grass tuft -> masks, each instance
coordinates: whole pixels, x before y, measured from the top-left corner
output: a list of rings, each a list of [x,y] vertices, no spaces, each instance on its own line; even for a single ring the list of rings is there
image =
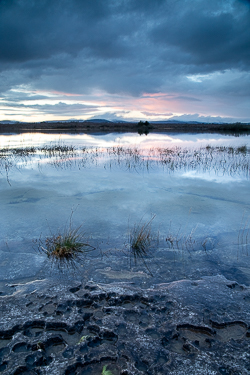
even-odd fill
[[[144,223],[135,224],[132,230],[130,231],[129,236],[130,250],[130,254],[134,259],[136,265],[138,260],[142,260],[145,265],[150,273],[151,275],[151,273],[146,264],[145,259],[145,258],[148,254],[152,244],[153,238],[151,232],[151,224],[155,217],[155,214],[148,222]],[[130,261],[131,263],[131,259],[130,257]]]
[[[84,335],[86,336],[82,336],[79,341],[78,344],[84,343],[89,337],[88,335]]]
[[[103,365],[102,374],[103,375],[113,375],[113,373],[109,370],[107,370],[107,365],[105,365],[104,367]]]
[[[52,260],[52,262],[57,264],[59,268],[64,265],[69,266],[75,267],[77,263],[81,258],[85,254],[90,251],[96,249],[85,241],[85,234],[81,231],[81,227],[74,229],[70,227],[64,230],[64,233],[60,234],[60,233],[46,238],[44,243],[40,240],[39,249],[46,254],[48,258]]]
[[[133,229],[131,230],[130,235],[130,245],[131,249],[136,257],[146,256],[151,244],[151,223],[152,219],[151,218],[150,222],[141,225],[141,224],[137,225],[135,224]]]

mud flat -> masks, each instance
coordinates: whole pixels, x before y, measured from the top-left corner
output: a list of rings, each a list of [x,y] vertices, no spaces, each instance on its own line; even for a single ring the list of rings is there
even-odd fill
[[[158,284],[148,289],[141,289],[130,283],[97,284],[92,282],[68,286],[62,283],[52,284],[44,279],[21,285],[9,286],[10,294],[0,296],[1,322],[0,327],[0,372],[4,374],[101,374],[105,369],[115,375],[122,374],[170,374],[174,375],[185,374],[222,374],[229,375],[250,374],[250,308],[250,288],[228,280],[222,276],[204,277],[199,280],[182,280],[165,284]]]

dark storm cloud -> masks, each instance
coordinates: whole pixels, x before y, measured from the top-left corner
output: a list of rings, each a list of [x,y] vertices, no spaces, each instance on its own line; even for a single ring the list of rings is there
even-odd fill
[[[213,71],[216,65],[219,69],[238,68],[249,70],[250,58],[250,12],[246,9],[239,9],[239,13],[234,9],[234,12],[229,9],[219,13],[209,12],[207,7],[198,13],[194,7],[190,6],[178,16],[178,23],[175,16],[171,16],[164,20],[156,27],[152,31],[152,36],[154,41],[166,47],[172,46],[178,50],[185,58],[186,64],[198,66],[203,65],[202,71]],[[238,8],[236,3],[235,8]]]
[[[38,2],[26,0],[17,0],[15,1],[3,1],[0,5],[1,9],[0,16],[0,37],[1,41],[0,57],[1,61],[14,62],[22,62],[34,59],[46,59],[59,53],[65,53],[74,56],[82,49],[91,49],[94,54],[106,57],[119,56],[123,53],[123,49],[122,40],[119,40],[119,36],[122,31],[123,26],[121,22],[117,31],[117,22],[114,18],[108,2],[99,1],[55,0],[43,0]]]
[[[250,0],[239,0],[242,2],[248,5],[249,5],[250,8]]]
[[[143,93],[172,92],[177,94],[176,99],[194,101],[199,101],[198,96],[204,93],[211,95],[217,94],[221,96],[233,91],[230,85],[233,78],[225,83],[222,78],[222,85],[217,85],[216,79],[198,85],[186,77],[192,75],[234,71],[246,74],[250,71],[250,12],[249,1],[243,0],[192,0],[61,0],[0,0],[0,91],[2,95],[12,88],[24,85],[40,90],[53,90],[78,94],[87,94],[96,88],[112,94],[123,93],[139,97]],[[244,75],[244,83],[237,74],[237,91],[243,92],[242,84],[249,87],[249,76]]]

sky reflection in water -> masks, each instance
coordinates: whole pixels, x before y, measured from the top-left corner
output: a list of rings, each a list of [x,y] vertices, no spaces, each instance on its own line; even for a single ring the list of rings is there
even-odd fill
[[[22,134],[8,134],[0,136],[0,147],[16,147],[39,146],[43,144],[56,144],[60,142],[67,144],[81,145],[97,147],[110,147],[118,145],[127,146],[141,145],[141,146],[149,148],[154,147],[168,147],[172,146],[193,147],[205,146],[209,144],[213,146],[217,145],[234,146],[250,143],[248,136],[235,137],[212,134],[169,134],[151,133],[147,135],[139,135],[135,133],[127,133],[91,134],[54,134],[32,133],[24,133]]]
[[[209,145],[213,147],[224,146],[238,147],[244,145],[249,146],[249,137],[212,136],[207,134],[197,135],[170,135],[150,134],[146,136],[131,134],[85,135],[65,135],[25,134],[0,136],[0,148],[24,147],[58,144],[74,145],[76,150],[74,155],[58,156],[49,157],[40,153],[26,157],[15,156],[8,171],[8,182],[4,168],[1,169],[1,223],[2,236],[0,252],[0,273],[2,281],[19,279],[51,276],[45,254],[39,254],[34,243],[40,236],[44,238],[64,227],[68,221],[73,209],[73,224],[77,226],[82,224],[87,237],[97,250],[84,261],[77,277],[105,282],[132,280],[141,285],[151,285],[157,282],[166,282],[183,278],[198,278],[204,275],[223,274],[227,277],[248,284],[250,283],[250,264],[248,254],[250,250],[248,234],[250,223],[249,170],[242,170],[243,161],[249,164],[249,154],[240,153],[225,158],[241,165],[229,171],[221,163],[223,153],[214,153],[213,168],[192,166],[179,164],[173,170],[151,149],[161,148],[182,147],[194,150]],[[152,235],[155,240],[146,263],[153,277],[149,273],[143,262],[131,265],[129,261],[129,229],[133,228],[134,223],[146,223],[153,215],[157,215],[152,223]],[[120,155],[109,153],[105,148],[119,146],[124,150],[131,150],[136,147],[145,158],[138,159],[138,154],[127,155],[125,151]],[[78,152],[83,147],[87,148],[88,152]],[[98,156],[93,148],[98,148]]]

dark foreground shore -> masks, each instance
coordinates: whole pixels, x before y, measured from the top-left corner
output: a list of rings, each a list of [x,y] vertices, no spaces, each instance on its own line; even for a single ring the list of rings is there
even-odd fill
[[[167,122],[163,123],[154,123],[148,124],[142,123],[140,124],[132,122],[117,123],[113,122],[91,122],[93,121],[75,122],[52,122],[30,123],[18,123],[12,124],[0,123],[0,134],[11,132],[19,133],[28,132],[45,132],[49,133],[58,132],[83,133],[96,133],[105,132],[109,133],[114,132],[136,132],[140,134],[147,134],[151,132],[168,132],[205,133],[212,133],[233,134],[237,135],[244,134],[250,134],[250,125],[238,123],[234,124],[219,124],[197,123],[194,124],[190,123],[171,123]]]
[[[131,283],[97,284],[90,282],[86,284],[65,285],[59,284],[50,285],[48,281],[41,280],[21,285],[12,285],[13,294],[0,296],[1,321],[0,326],[0,370],[1,374],[71,375],[75,374],[116,375],[181,375],[185,374],[200,375],[246,375],[250,373],[250,311],[249,307],[250,297],[250,288],[228,280],[221,276],[211,276],[196,280],[182,280],[166,284],[159,284],[147,289],[137,288]]]

